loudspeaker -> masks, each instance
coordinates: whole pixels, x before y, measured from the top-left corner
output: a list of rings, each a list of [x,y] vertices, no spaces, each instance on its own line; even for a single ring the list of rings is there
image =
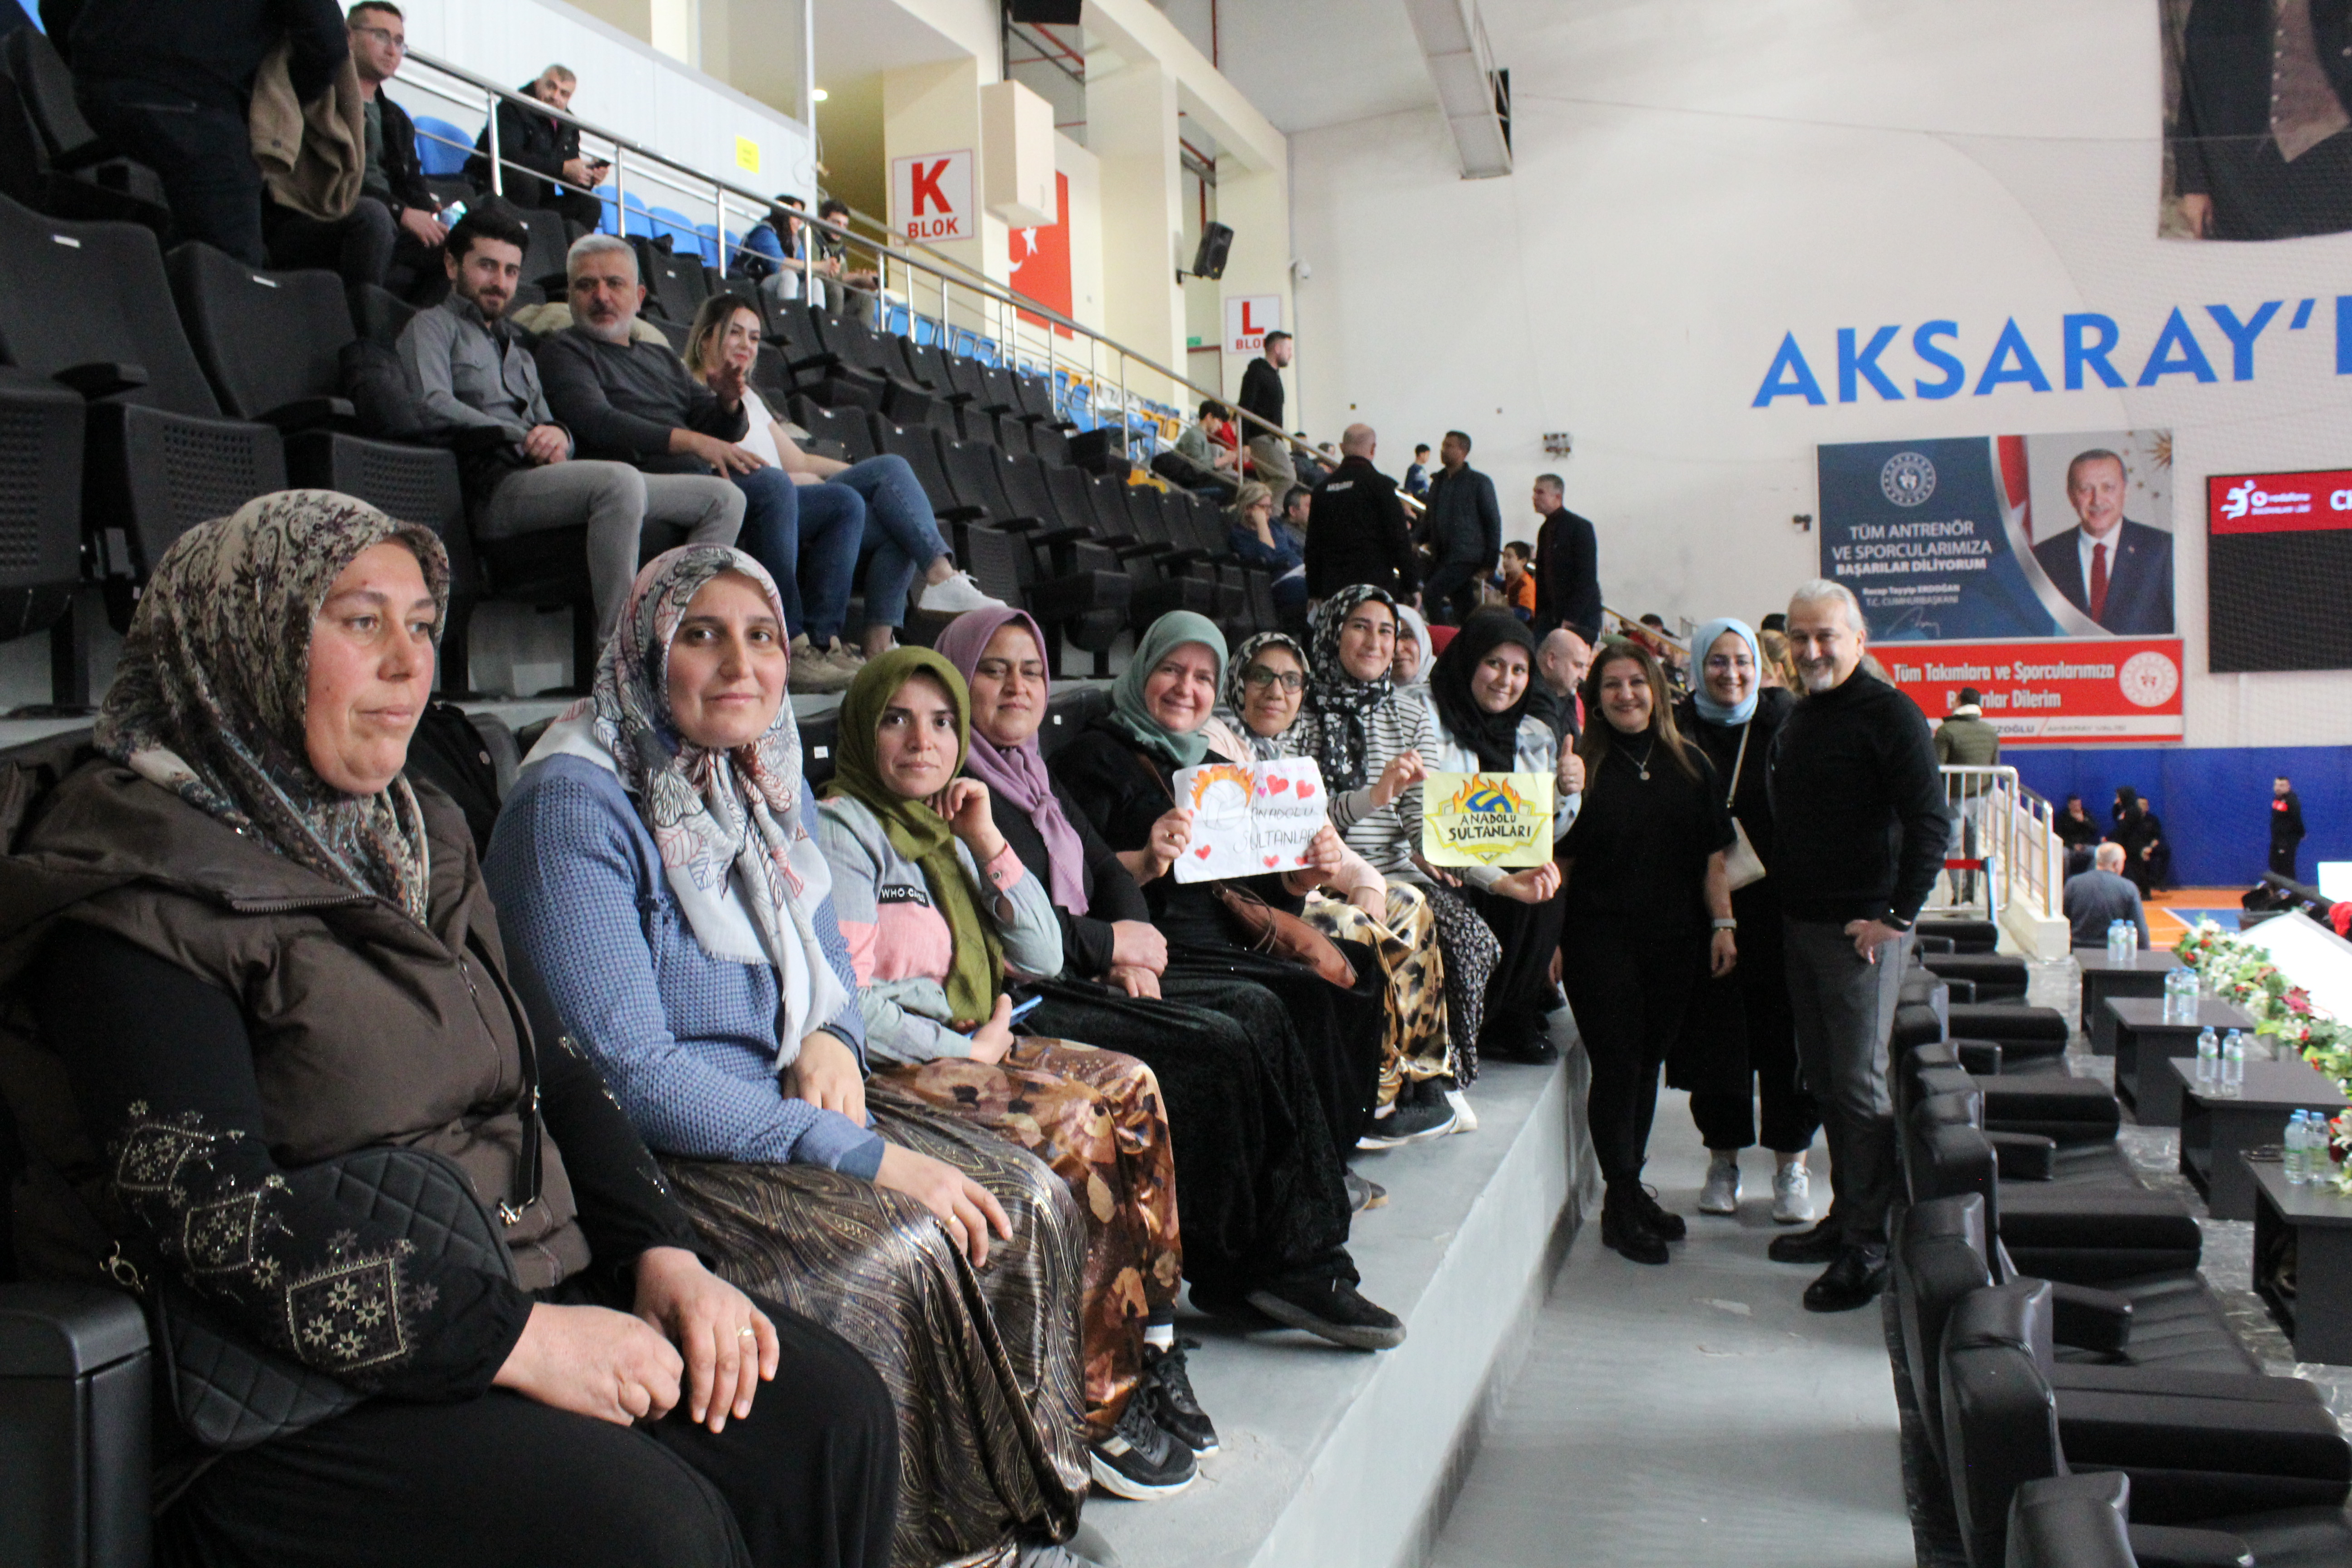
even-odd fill
[[[1082,22],[1083,0],[1006,0],[1011,21],[1018,23],[1076,26]]]
[[[1211,222],[1204,226],[1192,270],[1193,276],[1214,280],[1222,278],[1233,238],[1233,230],[1223,223]]]

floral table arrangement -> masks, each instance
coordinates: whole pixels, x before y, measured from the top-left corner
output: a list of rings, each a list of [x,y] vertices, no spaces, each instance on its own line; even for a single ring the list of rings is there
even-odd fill
[[[2272,963],[2267,949],[2243,933],[2225,931],[2210,921],[2201,921],[2185,933],[2174,951],[2183,963],[2197,971],[2203,993],[2233,1005],[2258,1021],[2257,1034],[2273,1036],[2283,1048],[2291,1048],[2352,1096],[2352,1026],[2329,1016]],[[2341,1193],[2352,1194],[2352,1110],[2329,1122],[2329,1154],[2335,1172],[2318,1180]]]

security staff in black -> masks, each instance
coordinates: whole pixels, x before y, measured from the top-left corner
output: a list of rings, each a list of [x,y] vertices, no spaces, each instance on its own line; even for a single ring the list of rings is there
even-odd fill
[[[1342,462],[1313,493],[1304,557],[1308,599],[1318,602],[1348,585],[1368,584],[1384,589],[1401,600],[1414,601],[1421,586],[1421,576],[1395,481],[1373,467],[1377,434],[1368,425],[1349,426],[1341,437]]]

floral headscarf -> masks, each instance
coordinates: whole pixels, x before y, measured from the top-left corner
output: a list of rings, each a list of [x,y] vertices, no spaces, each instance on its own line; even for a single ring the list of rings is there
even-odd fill
[[[747,964],[774,964],[781,989],[778,1068],[792,1064],[804,1035],[837,1015],[849,998],[819,943],[810,915],[831,891],[832,871],[803,821],[803,752],[791,702],[784,699],[769,727],[745,746],[723,752],[688,742],[677,727],[667,691],[670,647],[693,599],[713,579],[730,571],[750,579],[765,596],[780,627],[785,623],[780,596],[771,575],[750,554],[728,546],[699,543],[666,552],[646,565],[634,582],[614,634],[599,658],[591,697],[571,706],[534,748],[526,766],[555,754],[578,754],[612,768],[634,799],[698,945],[712,958]]]
[[[1255,761],[1276,761],[1292,753],[1285,742],[1297,732],[1297,721],[1295,716],[1291,727],[1276,737],[1260,736],[1251,730],[1244,718],[1247,695],[1245,674],[1257,655],[1269,647],[1285,649],[1297,658],[1303,675],[1312,670],[1306,650],[1289,635],[1277,631],[1256,634],[1243,642],[1227,662],[1217,716],[1223,721],[1237,742],[1247,749]]]
[[[1085,916],[1090,905],[1085,892],[1084,842],[1058,802],[1035,735],[1013,749],[1001,748],[974,725],[964,763],[965,772],[987,784],[995,797],[1020,811],[1034,825],[1048,854],[1052,901],[1073,916]],[[1045,658],[1045,641],[1035,620],[1024,611],[1002,608],[972,610],[957,616],[937,637],[933,649],[954,665],[968,683],[991,640],[1004,626],[1018,625],[1034,640],[1040,659]]]
[[[1359,680],[1346,670],[1339,654],[1339,637],[1349,613],[1366,602],[1381,602],[1393,615],[1398,605],[1390,592],[1370,584],[1357,584],[1340,589],[1324,600],[1314,619],[1310,675],[1299,725],[1302,754],[1313,755],[1329,789],[1344,793],[1366,785],[1367,718],[1391,699],[1395,689],[1391,663],[1385,663],[1374,680]]]
[[[387,899],[423,924],[429,912],[429,854],[421,813],[404,777],[373,795],[353,796],[324,782],[310,763],[306,736],[311,627],[336,579],[364,550],[390,540],[415,552],[437,607],[446,609],[449,580],[446,553],[430,530],[399,521],[349,496],[324,490],[289,490],[257,498],[230,516],[204,522],[183,534],[155,564],[94,728],[97,748],[210,815],[333,882]]]

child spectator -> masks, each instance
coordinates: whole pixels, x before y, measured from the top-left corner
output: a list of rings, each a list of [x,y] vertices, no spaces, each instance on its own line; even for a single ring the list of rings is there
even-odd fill
[[[1500,600],[1522,623],[1532,623],[1536,605],[1536,580],[1530,570],[1532,548],[1524,542],[1511,541],[1502,546],[1499,570],[1490,581]]]

